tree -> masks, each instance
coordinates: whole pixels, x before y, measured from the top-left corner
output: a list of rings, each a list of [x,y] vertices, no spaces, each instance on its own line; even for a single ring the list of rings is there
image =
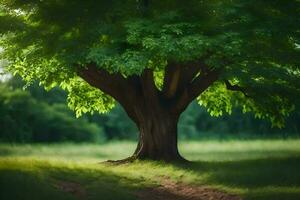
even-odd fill
[[[1,119],[0,130],[0,142],[23,143],[45,142],[49,143],[54,142],[64,142],[68,141],[77,142],[101,142],[105,140],[105,138],[102,127],[98,126],[96,123],[90,122],[85,118],[76,119],[73,113],[68,109],[66,105],[60,102],[61,100],[57,98],[56,94],[62,91],[52,91],[48,93],[47,99],[42,98],[43,88],[35,86],[30,88],[30,91],[25,91],[21,90],[23,83],[18,79],[13,78],[5,82],[0,82],[0,113]]]
[[[177,148],[177,123],[180,115],[195,98],[210,114],[216,116],[231,112],[233,107],[241,107],[244,112],[254,112],[257,118],[269,118],[274,125],[283,126],[284,119],[295,107],[300,94],[299,47],[300,2],[296,0],[276,0],[272,1],[250,0],[192,0],[188,1],[172,0],[113,0],[109,1],[99,0],[78,1],[56,0],[43,1],[37,0],[1,0],[1,45],[4,49],[2,56],[9,61],[8,69],[15,74],[21,75],[28,83],[37,80],[48,89],[58,85],[68,92],[68,103],[78,116],[87,112],[106,112],[113,108],[114,102],[118,101],[138,127],[140,132],[139,141],[132,158],[168,160],[182,160]]]

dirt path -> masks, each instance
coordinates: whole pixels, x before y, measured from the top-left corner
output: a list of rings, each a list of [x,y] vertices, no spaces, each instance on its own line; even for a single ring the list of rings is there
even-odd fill
[[[159,187],[144,189],[140,191],[136,194],[139,200],[241,200],[243,199],[238,196],[234,195],[223,192],[215,189],[209,188],[205,186],[196,186],[188,185],[180,183],[177,183],[173,181],[168,178],[164,178],[161,182],[161,184]]]
[[[165,177],[160,180],[160,185],[157,187],[142,189],[135,194],[139,200],[242,200],[242,198],[236,195],[229,194],[221,191],[204,186],[197,186],[180,183],[175,182],[168,178]],[[56,181],[55,187],[65,192],[70,193],[77,197],[77,199],[83,200],[87,199],[87,195],[85,189],[79,184],[74,182],[62,181]]]
[[[66,181],[56,181],[55,187],[67,193],[70,193],[77,197],[77,199],[84,200],[86,199],[86,192],[84,188],[78,183]]]

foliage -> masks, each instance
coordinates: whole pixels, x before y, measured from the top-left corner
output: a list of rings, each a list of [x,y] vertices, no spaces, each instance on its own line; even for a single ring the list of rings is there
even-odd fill
[[[75,113],[67,109],[65,103],[67,95],[63,90],[56,88],[48,92],[34,82],[23,91],[24,82],[18,78],[14,77],[0,84],[0,95],[1,99],[0,104],[1,128],[2,132],[0,137],[2,141],[21,142],[37,142],[88,141],[90,142],[102,140],[120,140],[137,139],[138,131],[134,123],[130,121],[127,115],[119,104],[112,111],[105,115],[99,114],[90,115],[88,113],[75,120]],[[193,102],[181,116],[178,127],[180,139],[195,139],[214,138],[218,139],[233,138],[258,138],[265,137],[269,138],[274,137],[295,137],[299,136],[300,126],[300,114],[298,109],[291,116],[287,118],[286,127],[282,129],[271,128],[270,124],[264,121],[257,119],[250,113],[244,114],[239,110],[233,109],[231,115],[226,114],[217,118],[213,118],[206,112],[204,108],[199,109],[197,103]]]
[[[2,83],[0,81],[0,92],[2,95],[20,93],[23,95],[18,98],[20,102],[27,106],[20,106],[21,112],[14,101],[0,102],[0,107],[3,108],[8,107],[15,112],[19,112],[23,115],[13,116],[11,113],[3,112],[2,125],[1,127],[8,126],[4,130],[9,130],[13,127],[19,127],[18,133],[14,133],[21,135],[17,137],[24,137],[28,133],[21,125],[17,125],[17,120],[11,121],[10,118],[15,118],[20,120],[24,126],[29,120],[27,118],[32,115],[32,111],[39,111],[34,113],[34,117],[39,119],[35,124],[31,123],[26,125],[31,131],[38,132],[39,137],[44,137],[44,142],[51,141],[50,137],[55,137],[64,138],[64,140],[97,142],[104,139],[131,139],[136,138],[137,130],[135,126],[128,118],[126,114],[119,105],[109,113],[107,115],[99,114],[92,115],[86,114],[79,119],[75,119],[75,113],[69,110],[65,104],[65,102],[68,97],[66,93],[61,89],[57,87],[52,89],[51,91],[47,91],[36,83],[34,83],[29,86],[24,85],[25,83],[18,77],[14,77]],[[15,134],[8,131],[8,133],[2,136],[2,140],[8,140],[16,142],[29,142],[33,141],[37,142],[41,141],[36,138],[32,138],[24,141],[15,137],[14,140],[11,135]],[[50,117],[52,112],[55,112],[57,117]],[[77,98],[82,98],[89,95],[87,93]],[[29,99],[33,102],[29,104],[26,103]],[[70,132],[74,132],[74,136],[69,135]],[[54,140],[58,142],[62,140],[58,138]],[[58,131],[58,133],[54,133],[54,131]],[[84,136],[84,134],[88,134],[88,136]],[[89,137],[94,135],[96,137]]]
[[[63,141],[86,142],[100,141],[104,139],[102,132],[102,129],[95,124],[91,123],[84,119],[76,120],[71,112],[66,107],[64,104],[58,103],[49,104],[44,101],[38,101],[28,92],[18,89],[12,89],[4,84],[0,84],[0,106],[1,126],[0,141],[5,142],[61,142]]]
[[[112,111],[105,115],[100,114],[90,115],[86,115],[90,122],[92,122],[96,124],[104,130],[105,136],[107,140],[130,140],[137,139],[138,134],[138,130],[136,126],[129,118],[126,113],[119,104]]]
[[[140,74],[146,68],[152,69],[160,76],[156,76],[156,84],[160,85],[164,69],[167,63],[175,62],[180,64],[203,59],[210,69],[218,70],[221,75],[218,82],[198,98],[201,104],[206,107],[211,114],[219,116],[225,112],[230,113],[233,107],[239,107],[245,112],[254,112],[257,118],[269,118],[273,125],[283,127],[283,119],[293,110],[300,93],[299,76],[300,10],[300,2],[296,0],[277,0],[271,1],[247,0],[205,0],[201,1],[193,0],[186,2],[178,0],[152,1],[146,11],[140,7],[137,1],[133,0],[117,1],[101,1],[89,0],[84,2],[77,0],[71,2],[66,0],[56,1],[40,1],[2,0],[0,7],[1,45],[4,49],[2,57],[9,61],[9,70],[15,74],[19,74],[29,83],[37,80],[48,89],[58,85],[69,92],[69,105],[76,110],[78,116],[87,112],[105,112],[111,109],[114,103],[112,99],[105,94],[83,83],[76,75],[76,70],[90,63],[97,63],[98,67],[113,73],[119,72],[125,77],[135,74]],[[246,89],[246,95],[226,91],[223,83],[225,79]]]
[[[180,137],[184,139],[201,139],[210,138],[219,139],[242,138],[246,139],[255,138],[270,138],[277,137],[281,138],[292,137],[299,137],[300,123],[300,113],[298,108],[286,119],[286,125],[284,128],[280,128],[272,127],[270,122],[264,120],[258,119],[251,113],[244,113],[239,109],[233,109],[231,114],[224,114],[221,116],[216,117],[212,117],[206,112],[205,108],[196,109],[198,106],[196,102],[193,102],[189,107],[182,115],[180,119],[179,128]]]
[[[94,110],[100,113],[105,113],[112,109],[114,106],[114,99],[109,96],[105,95],[102,91],[96,90],[81,79],[77,78],[73,78],[68,82],[63,82],[61,87],[67,91],[68,91],[68,104],[71,109],[76,111],[76,116],[79,117],[84,113],[88,113],[88,112],[93,114]]]

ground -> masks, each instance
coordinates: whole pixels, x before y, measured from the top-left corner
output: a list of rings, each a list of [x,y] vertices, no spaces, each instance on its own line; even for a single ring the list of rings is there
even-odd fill
[[[294,139],[283,140],[220,141],[204,141],[182,142],[179,148],[185,158],[195,161],[189,164],[169,164],[161,162],[139,161],[129,164],[117,166],[100,162],[109,159],[118,159],[123,158],[131,154],[135,147],[135,142],[115,142],[101,145],[95,144],[16,145],[0,144],[0,200],[49,200],[100,199],[104,200],[165,199],[189,199],[193,200],[200,199],[204,200],[211,199],[234,200],[238,199],[277,200],[300,200],[300,139]]]

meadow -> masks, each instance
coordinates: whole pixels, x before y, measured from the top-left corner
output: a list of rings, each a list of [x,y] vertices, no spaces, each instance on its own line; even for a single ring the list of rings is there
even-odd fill
[[[215,140],[199,141],[185,141],[180,143],[180,151],[184,157],[193,162],[186,164],[171,164],[162,162],[144,161],[136,161],[130,164],[116,165],[106,164],[101,161],[125,158],[131,155],[135,147],[135,142],[112,142],[104,144],[73,144],[69,143],[59,144],[0,144],[0,200],[7,200],[65,200],[79,199],[128,200],[138,199],[138,192],[147,188],[154,188],[159,186],[162,180],[167,178],[176,183],[183,183],[191,185],[203,185],[240,196],[244,199],[255,200],[300,200],[300,139],[270,139],[268,140],[233,140],[219,141]]]

